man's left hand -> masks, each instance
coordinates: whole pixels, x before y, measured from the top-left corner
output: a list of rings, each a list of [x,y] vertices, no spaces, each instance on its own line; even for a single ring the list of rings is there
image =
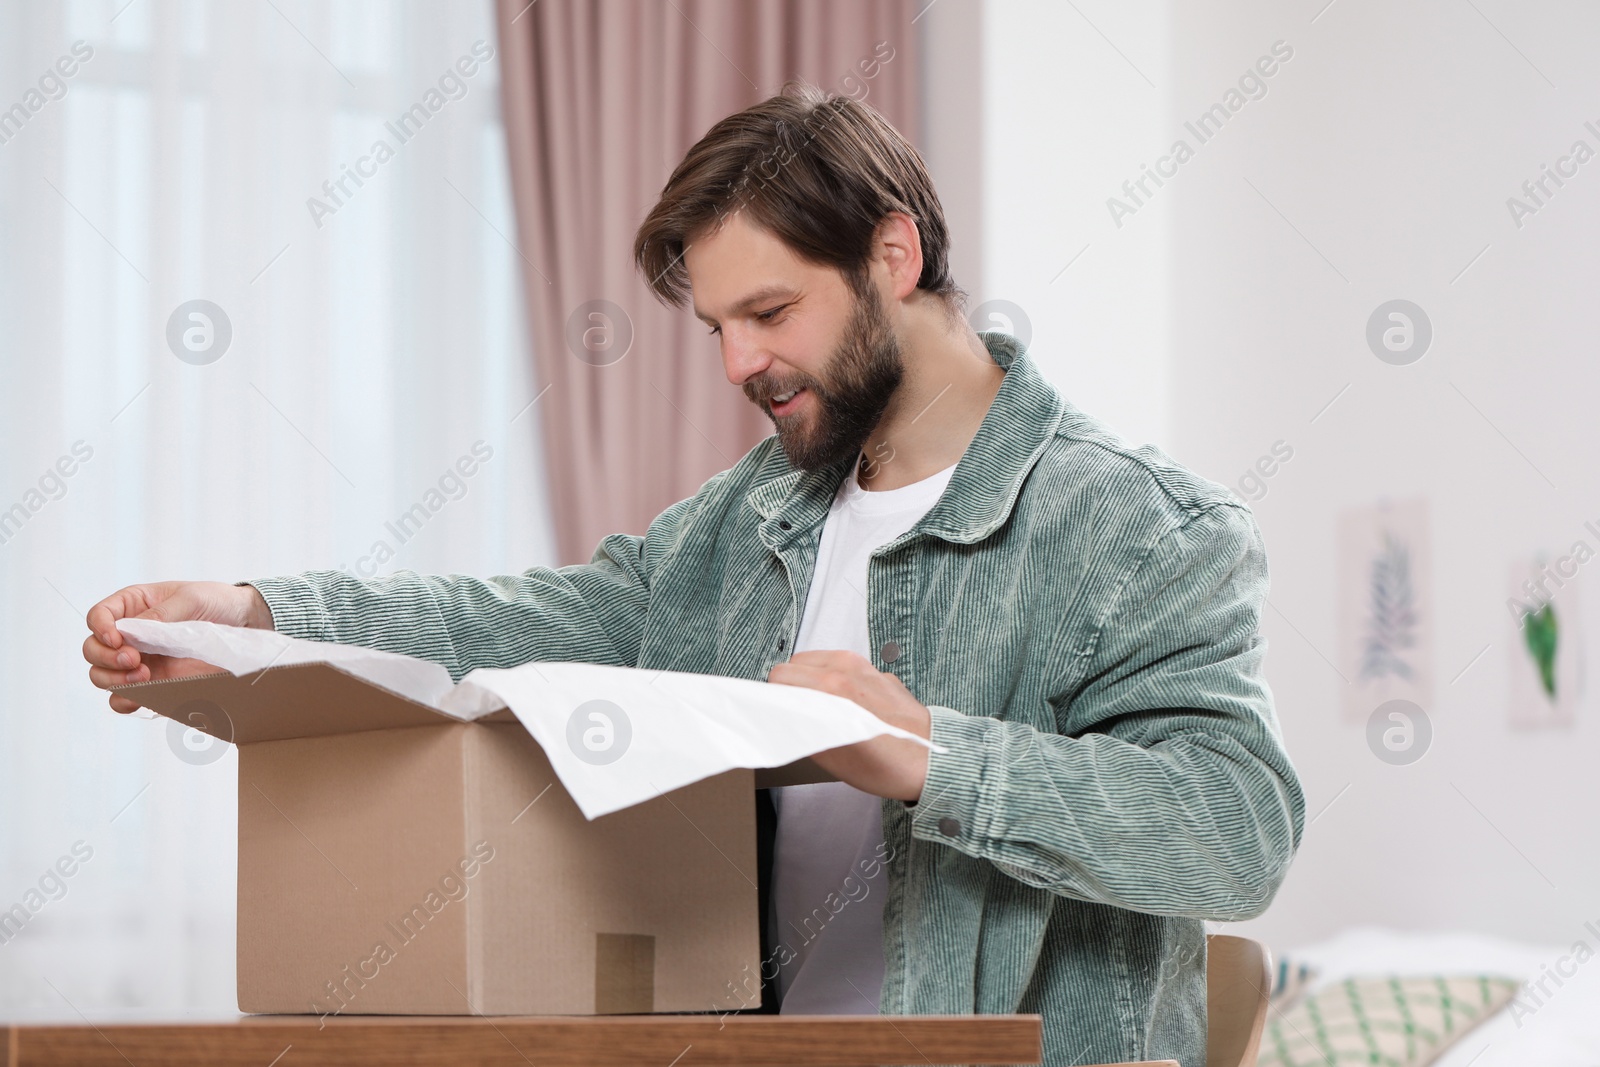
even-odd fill
[[[924,738],[931,737],[931,713],[894,674],[877,670],[865,657],[842,649],[799,652],[788,661],[771,668],[769,682],[816,689],[852,700],[888,723]],[[906,801],[918,801],[926,778],[929,749],[903,738],[881,735],[869,740],[818,752],[810,757],[817,765],[840,780],[869,794]]]

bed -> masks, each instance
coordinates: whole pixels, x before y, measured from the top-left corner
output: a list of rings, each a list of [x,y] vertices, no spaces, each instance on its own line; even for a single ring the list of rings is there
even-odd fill
[[[1594,1067],[1600,1063],[1600,914],[1593,923],[1575,931],[1569,945],[1540,945],[1466,933],[1411,933],[1372,927],[1353,928],[1323,942],[1274,951],[1275,990],[1259,1062],[1262,1067],[1301,1067],[1332,1062],[1447,1067]]]

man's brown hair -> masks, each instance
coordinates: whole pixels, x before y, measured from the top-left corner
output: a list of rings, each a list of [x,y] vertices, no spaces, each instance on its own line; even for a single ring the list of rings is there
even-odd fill
[[[904,212],[917,223],[923,261],[918,288],[939,296],[950,311],[959,312],[966,298],[949,271],[949,237],[942,208],[924,163],[912,145],[875,110],[851,98],[799,82],[790,82],[775,96],[719,121],[691,148],[667,181],[659,200],[638,229],[634,247],[635,261],[655,295],[668,306],[683,306],[691,291],[683,257],[688,242],[742,210],[756,226],[774,234],[803,259],[839,269],[857,293],[864,293],[874,234],[890,212]]]

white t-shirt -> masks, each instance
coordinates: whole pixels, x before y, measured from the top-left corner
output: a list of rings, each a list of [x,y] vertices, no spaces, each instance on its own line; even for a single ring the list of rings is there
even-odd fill
[[[770,925],[775,939],[794,953],[779,953],[778,988],[782,1014],[876,1014],[883,977],[882,910],[887,891],[887,874],[882,865],[881,799],[841,782],[776,788],[771,793],[778,817],[773,857]],[[955,469],[955,464],[928,478],[895,490],[865,491],[853,472],[842,484],[827,514],[795,650],[850,650],[871,659],[866,604],[868,558],[873,551],[909,530],[936,503]]]

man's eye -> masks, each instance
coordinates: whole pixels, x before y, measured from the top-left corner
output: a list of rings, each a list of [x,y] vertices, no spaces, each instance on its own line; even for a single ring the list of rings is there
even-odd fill
[[[780,305],[780,306],[764,311],[756,313],[755,316],[759,321],[765,323],[770,322],[780,313],[784,310],[787,305]],[[710,335],[714,336],[720,334],[720,326],[712,326],[709,331]]]

